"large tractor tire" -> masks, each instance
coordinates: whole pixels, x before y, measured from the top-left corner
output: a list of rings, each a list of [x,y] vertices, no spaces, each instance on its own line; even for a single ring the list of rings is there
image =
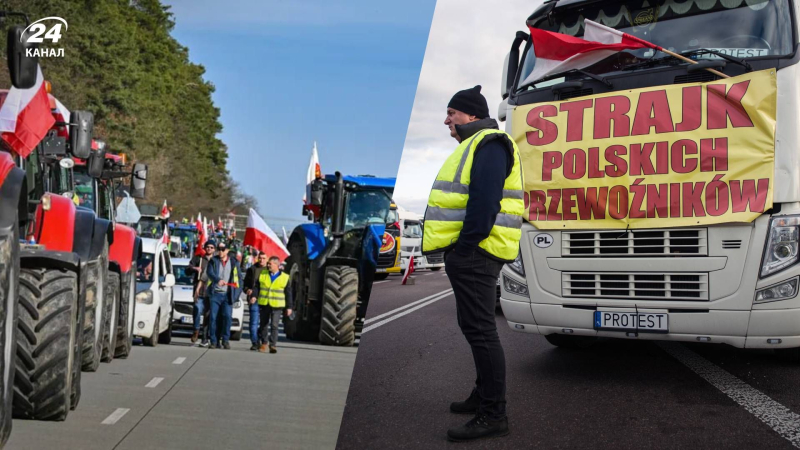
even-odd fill
[[[76,319],[79,309],[78,278],[76,273],[67,270],[38,268],[20,270],[20,280],[16,362],[14,385],[13,414],[15,418],[45,420],[64,420],[70,410],[72,387],[72,366],[81,362],[75,360]]]
[[[121,292],[123,296],[120,301],[119,316],[119,321],[117,327],[117,334],[115,352],[115,358],[127,358],[131,353],[134,331],[135,295],[136,282],[135,277],[135,270],[133,267],[124,278]]]
[[[296,341],[317,341],[320,331],[320,312],[317,304],[307,301],[306,294],[309,281],[307,278],[309,262],[307,256],[304,241],[290,241],[289,247],[290,255],[286,262],[290,279],[292,293],[294,297],[294,311],[291,317],[284,317],[284,328],[287,338]]]
[[[86,300],[82,357],[82,371],[95,372],[98,368],[102,357],[103,343],[103,329],[106,322],[106,310],[105,305],[106,287],[108,280],[108,244],[106,243],[102,254],[95,260],[88,263],[87,268],[87,280],[85,296]]]
[[[0,327],[0,347],[2,375],[0,390],[0,449],[4,446],[10,434],[12,426],[12,411],[14,370],[14,363],[16,348],[17,308],[17,298],[19,290],[19,276],[20,272],[19,259],[19,236],[18,217],[15,216],[13,223],[13,232],[0,242]]]
[[[353,346],[355,341],[355,323],[357,312],[358,290],[358,273],[356,268],[345,266],[331,266],[326,269],[322,311],[322,318],[319,339],[322,344],[338,346]]]
[[[106,311],[105,324],[103,328],[103,345],[101,361],[109,364],[114,359],[117,337],[117,326],[119,318],[121,290],[119,273],[113,272],[109,272],[105,299]]]

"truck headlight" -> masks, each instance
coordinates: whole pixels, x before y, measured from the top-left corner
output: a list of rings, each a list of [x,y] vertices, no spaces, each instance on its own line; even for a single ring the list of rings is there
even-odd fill
[[[798,261],[798,227],[800,227],[800,216],[778,216],[771,219],[769,234],[762,261],[761,277],[763,278],[781,271],[794,264]]]
[[[795,297],[797,293],[798,283],[798,277],[794,278],[775,285],[756,291],[755,300],[756,303],[763,302],[767,302],[787,299]]]
[[[519,252],[515,260],[512,262],[507,264],[513,271],[522,276],[525,277],[525,271],[523,263],[521,257],[521,251]]]
[[[529,297],[528,289],[526,285],[509,278],[504,275],[503,280],[504,286],[507,291],[521,296]]]
[[[135,299],[136,303],[146,304],[151,305],[149,304],[153,304],[153,295],[151,290],[148,290],[137,293]]]

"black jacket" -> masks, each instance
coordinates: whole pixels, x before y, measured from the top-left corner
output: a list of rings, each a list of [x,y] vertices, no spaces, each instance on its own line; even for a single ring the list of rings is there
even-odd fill
[[[503,197],[503,187],[513,168],[513,145],[506,134],[495,133],[483,138],[475,151],[471,168],[468,200],[466,210],[466,215],[461,232],[453,250],[458,254],[466,256],[476,250],[496,260],[501,260],[478,247],[479,243],[488,237],[501,207],[500,203]],[[483,129],[498,129],[498,123],[493,119],[488,118],[455,127],[462,142]]]
[[[259,277],[261,273],[267,267],[261,267],[256,264],[247,269],[244,280],[243,285],[245,292],[250,289],[254,291],[256,290]],[[251,294],[248,298],[252,297]]]

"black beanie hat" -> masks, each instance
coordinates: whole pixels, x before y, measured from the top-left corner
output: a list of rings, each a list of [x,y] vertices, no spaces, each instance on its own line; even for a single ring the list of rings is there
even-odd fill
[[[489,116],[488,106],[485,98],[480,92],[482,87],[478,85],[475,87],[457,92],[452,98],[448,104],[448,108],[452,108],[469,115],[473,115],[480,119],[488,118]]]

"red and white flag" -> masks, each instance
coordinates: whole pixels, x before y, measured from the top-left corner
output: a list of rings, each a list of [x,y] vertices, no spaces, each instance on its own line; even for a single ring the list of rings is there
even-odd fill
[[[55,122],[51,109],[43,75],[40,67],[37,67],[37,73],[35,85],[28,89],[19,89],[12,87],[7,93],[0,109],[0,132],[3,138],[16,153],[23,157],[27,157],[30,153],[43,138]]]
[[[198,220],[194,223],[198,231],[198,236],[197,245],[194,252],[194,255],[204,256],[205,252],[204,248],[207,240],[207,233],[203,226],[203,224],[198,216]]]
[[[160,215],[163,219],[167,219],[170,217],[170,213],[169,209],[167,205],[167,201],[165,199],[161,210]]]
[[[269,257],[276,256],[283,262],[289,256],[289,252],[280,239],[259,215],[256,211],[250,208],[243,245],[249,245],[259,250],[265,252]]]
[[[52,113],[57,122],[69,123],[71,115],[71,112],[56,98],[51,95],[55,107],[52,112]],[[58,129],[58,136],[63,137],[69,137],[69,126],[67,125],[65,126],[60,126]]]
[[[409,276],[414,272],[414,253],[416,250],[415,246],[412,250],[411,255],[408,262],[401,284],[405,285]]]
[[[658,46],[630,35],[599,24],[590,20],[585,20],[585,30],[584,39],[567,35],[529,27],[533,48],[536,58],[533,70],[520,85],[527,84],[551,75],[571,70],[588,67],[618,52],[631,49],[652,48],[660,50]]]
[[[312,151],[307,172],[307,176],[306,193],[304,194],[303,203],[308,204],[310,200],[310,195],[311,184],[314,180],[322,177],[318,154],[317,149],[317,144],[315,140]]]
[[[164,226],[162,241],[165,245],[169,246],[170,244],[169,227],[167,222]]]

